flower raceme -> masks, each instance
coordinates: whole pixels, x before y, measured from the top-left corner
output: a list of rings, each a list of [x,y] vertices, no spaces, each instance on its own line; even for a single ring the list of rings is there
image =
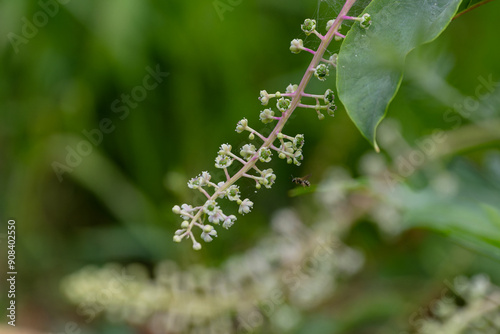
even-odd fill
[[[243,215],[251,212],[254,204],[251,200],[242,197],[239,187],[235,183],[242,177],[254,180],[256,189],[271,188],[277,178],[272,168],[257,167],[257,163],[264,166],[272,160],[273,152],[281,159],[286,160],[288,164],[300,165],[303,158],[302,150],[304,143],[304,134],[289,136],[281,131],[295,108],[314,109],[320,120],[324,118],[324,112],[333,117],[336,109],[334,92],[328,88],[324,94],[305,94],[305,89],[312,76],[321,81],[327,80],[331,67],[337,67],[337,55],[333,54],[329,59],[322,58],[327,47],[333,39],[343,38],[339,31],[343,21],[348,20],[358,21],[363,28],[368,28],[371,23],[369,13],[359,17],[346,16],[356,0],[347,0],[338,17],[328,22],[326,35],[321,35],[316,29],[316,20],[306,19],[301,26],[303,32],[307,35],[315,34],[321,41],[316,51],[304,47],[302,39],[293,39],[289,48],[292,53],[308,52],[313,55],[313,59],[299,84],[289,84],[284,93],[278,92],[271,94],[264,90],[260,91],[259,101],[266,107],[274,98],[276,102],[275,109],[268,107],[260,112],[259,118],[264,124],[278,122],[268,138],[250,127],[248,120],[244,118],[238,122],[235,129],[237,133],[249,132],[249,139],[253,141],[258,138],[258,144],[249,143],[242,146],[236,153],[230,144],[222,144],[215,159],[215,167],[223,170],[226,179],[215,183],[209,172],[205,171],[188,181],[188,187],[201,192],[207,198],[203,204],[195,207],[187,204],[173,206],[173,212],[182,218],[181,228],[176,231],[173,240],[179,242],[186,238],[191,239],[195,250],[201,249],[201,245],[195,237],[193,227],[201,229],[201,239],[205,242],[210,242],[218,235],[214,225],[219,225],[228,230],[238,218],[234,214],[224,214],[217,201],[224,199],[236,203],[238,214]],[[240,170],[231,176],[228,169],[234,162],[241,165]],[[316,102],[310,104],[301,103],[302,98],[312,99]]]

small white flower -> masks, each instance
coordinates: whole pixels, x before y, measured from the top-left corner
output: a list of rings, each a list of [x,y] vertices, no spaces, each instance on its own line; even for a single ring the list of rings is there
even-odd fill
[[[218,189],[226,183],[223,181],[219,182],[217,185],[217,189]],[[218,197],[220,198],[224,198],[226,194],[225,192],[221,192]]]
[[[240,205],[239,208],[238,212],[241,214],[245,214],[250,212],[252,208],[254,203],[247,198],[243,200]]]
[[[188,187],[192,189],[197,189],[201,186],[200,184],[200,180],[198,175],[197,177],[190,179],[187,184],[188,184]]]
[[[335,96],[333,90],[329,89],[327,89],[324,95],[324,100],[325,104],[330,105],[330,104],[334,104],[334,100]]]
[[[337,106],[333,104],[332,104],[328,106],[327,111],[328,115],[334,117],[335,114],[334,114],[337,109]]]
[[[338,55],[339,54],[335,53],[334,54],[330,56],[329,60],[332,64],[332,65],[336,67],[337,65]]]
[[[217,231],[214,229],[212,229],[209,233],[205,232],[205,231],[201,233],[201,238],[206,242],[210,242],[214,239],[211,237],[217,237]]]
[[[219,224],[224,219],[222,215],[222,210],[218,209],[214,211],[216,212],[214,213],[209,215],[208,220],[211,223],[215,224]],[[208,224],[207,226],[209,226]]]
[[[301,149],[303,147],[305,139],[303,134],[299,134],[295,136],[293,142],[293,147],[296,149]]]
[[[193,241],[193,249],[196,250],[200,250],[202,248],[201,244],[195,241],[194,243]]]
[[[237,219],[237,217],[233,215],[229,215],[231,216],[227,216],[224,221],[222,226],[226,229],[230,229],[228,228],[231,227]]]
[[[261,182],[266,188],[271,188],[274,183],[276,179],[276,175],[274,174],[272,169],[271,168],[269,169],[263,170],[261,176],[262,177]]]
[[[272,109],[268,108],[261,111],[260,114],[259,119],[265,124],[274,121],[274,112]]]
[[[231,185],[226,191],[226,194],[229,200],[233,201],[237,201],[239,199],[240,195],[239,196],[240,192],[239,187],[235,185]]]
[[[270,149],[265,147],[263,147],[258,150],[259,159],[262,162],[269,162],[271,161],[272,153]]]
[[[360,25],[362,28],[367,29],[369,28],[372,22],[371,17],[368,13],[365,13],[361,18]]]
[[[174,235],[173,237],[173,241],[178,243],[182,241],[182,237],[179,235]]]
[[[181,209],[181,213],[180,211],[181,217],[182,219],[187,220],[191,219],[191,217],[187,215],[190,213],[194,210],[192,206],[187,204],[182,204]]]
[[[293,144],[292,142],[285,142],[284,144],[286,145],[282,146],[284,145],[280,145],[280,151],[284,151],[284,152],[293,154],[294,151]]]
[[[216,157],[215,162],[215,167],[218,168],[225,168],[229,167],[232,163],[232,158],[227,155],[222,155],[220,154]]]
[[[205,171],[204,170],[199,178],[200,186],[203,186],[208,185],[209,182],[211,178],[211,175],[207,172]]]
[[[188,228],[189,224],[190,223],[186,220],[184,220],[181,224],[181,228],[186,229]]]
[[[302,25],[301,26],[302,31],[308,35],[309,35],[315,30],[316,26],[316,21],[313,19],[306,19]]]
[[[180,235],[184,233],[185,231],[185,229],[179,229],[175,231],[175,235]]]
[[[327,65],[323,64],[319,64],[315,69],[314,76],[317,78],[321,81],[325,81],[327,77],[329,74],[329,69]]]
[[[248,120],[245,118],[244,118],[238,122],[237,126],[235,131],[239,133],[242,133],[243,131],[247,130],[248,126]]]
[[[304,159],[303,158],[302,151],[301,150],[297,150],[294,155],[293,162],[295,165],[299,166],[301,165],[300,161]]]
[[[218,154],[223,155],[227,155],[231,152],[232,146],[229,144],[222,144],[218,153]]]
[[[266,90],[261,90],[259,100],[260,100],[262,105],[267,105],[269,101],[270,96],[269,95]]]
[[[284,112],[290,107],[290,103],[291,103],[290,99],[285,98],[281,98],[277,100],[277,104],[276,105],[278,109],[282,112]]]
[[[297,90],[298,86],[297,84],[289,84],[286,89],[286,93],[290,93],[289,94],[293,93]]]
[[[240,155],[245,159],[248,161],[256,152],[256,149],[254,145],[250,144],[245,144],[241,149],[240,151]]]
[[[207,200],[203,207],[204,212],[210,216],[210,215],[214,215],[218,212],[219,208],[214,200]]]
[[[300,52],[303,48],[303,41],[300,39],[295,39],[291,41],[290,50],[291,52],[296,54],[300,53]]]

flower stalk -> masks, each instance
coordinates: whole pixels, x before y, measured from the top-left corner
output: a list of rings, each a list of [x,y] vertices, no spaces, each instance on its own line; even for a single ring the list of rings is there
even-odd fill
[[[338,32],[343,21],[353,18],[346,16],[356,0],[347,0],[336,19],[328,22],[328,31],[324,36],[317,32],[315,20],[306,19],[301,29],[308,35],[315,34],[321,41],[319,47],[314,51],[304,47],[302,40],[295,39],[291,43],[290,50],[294,53],[298,53],[303,50],[312,54],[313,58],[298,85],[289,85],[285,93],[269,94],[265,91],[261,91],[259,99],[263,105],[267,105],[270,99],[277,98],[276,106],[282,116],[276,116],[271,108],[261,111],[260,120],[264,123],[277,121],[276,125],[269,136],[265,137],[255,130],[249,127],[247,119],[241,119],[236,128],[236,132],[248,131],[250,140],[254,139],[256,134],[263,143],[257,148],[252,144],[245,144],[240,151],[242,158],[231,152],[231,145],[223,144],[216,159],[215,167],[224,169],[226,181],[216,184],[210,181],[211,176],[206,172],[188,182],[190,188],[198,189],[208,198],[203,206],[193,208],[185,203],[182,207],[174,206],[173,212],[181,215],[184,221],[174,237],[174,241],[179,242],[185,237],[189,237],[193,242],[193,248],[197,250],[201,248],[201,244],[197,242],[193,234],[193,226],[200,227],[203,231],[201,236],[207,243],[217,234],[212,225],[204,224],[205,219],[208,214],[208,221],[214,224],[223,223],[223,227],[227,228],[231,226],[237,218],[233,215],[227,217],[217,205],[216,200],[223,197],[236,202],[239,206],[238,213],[243,214],[250,212],[253,204],[249,199],[239,199],[239,187],[233,185],[242,177],[250,178],[256,180],[256,188],[260,189],[262,184],[269,189],[277,178],[272,169],[261,170],[255,165],[259,161],[266,163],[271,160],[272,150],[277,152],[280,159],[287,159],[288,163],[299,165],[302,158],[302,147],[304,143],[304,136],[300,134],[294,137],[286,135],[282,133],[283,128],[292,114],[298,107],[315,109],[320,119],[325,118],[320,111],[326,109],[332,117],[335,108],[333,91],[328,89],[324,95],[306,94],[305,88],[313,76],[317,77],[321,81],[325,80],[329,73],[328,66],[336,66],[336,54],[326,61],[323,57],[328,46],[336,36],[344,36]],[[235,160],[243,165],[232,177],[227,169]],[[303,97],[316,99],[316,104],[308,105],[300,103]],[[215,188],[211,197],[203,186]],[[277,139],[281,143],[280,148],[273,145]],[[247,173],[252,169],[256,171],[257,175]],[[320,99],[324,99],[325,105],[320,105]]]

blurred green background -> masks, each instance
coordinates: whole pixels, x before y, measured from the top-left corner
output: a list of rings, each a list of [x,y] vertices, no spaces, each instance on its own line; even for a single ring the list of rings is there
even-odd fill
[[[311,1],[242,1],[220,16],[212,1],[71,0],[52,8],[30,0],[0,1],[1,62],[0,73],[0,207],[3,238],[7,219],[17,220],[18,325],[44,331],[60,331],[67,320],[81,321],[73,306],[66,301],[59,289],[61,278],[89,264],[140,262],[151,268],[162,259],[174,259],[181,267],[199,263],[215,267],[229,256],[250,248],[269,227],[270,216],[276,209],[305,201],[308,195],[291,198],[287,192],[294,187],[290,177],[312,173],[311,182],[318,183],[329,166],[342,166],[356,176],[364,176],[359,167],[362,155],[373,150],[352,124],[340,105],[335,117],[319,121],[312,111],[300,110],[285,128],[285,134],[305,133],[304,164],[296,168],[276,159],[271,163],[278,176],[275,188],[254,193],[253,184],[241,182],[241,188],[255,204],[255,211],[239,219],[229,231],[221,230],[215,242],[194,253],[188,241],[178,245],[170,241],[181,220],[171,212],[172,206],[201,199],[185,183],[205,169],[220,177],[212,166],[220,144],[231,143],[236,149],[249,140],[234,131],[237,121],[246,116],[254,129],[271,130],[258,121],[259,90],[284,91],[288,83],[298,83],[310,59],[307,54],[293,55],[288,50],[290,39],[305,38],[299,26],[307,16],[326,22],[339,3]],[[443,114],[454,105],[449,88],[465,97],[474,97],[480,76],[500,80],[498,25],[499,2],[493,2],[456,19],[437,40],[413,53],[399,94],[389,108],[389,117],[400,121],[400,134],[410,145],[435,129],[451,130],[456,123],[443,120]],[[378,290],[379,278],[391,293],[416,293],[406,286],[391,291],[391,277],[412,276],[417,285],[435,288],[443,275],[453,275],[473,269],[453,267],[439,276],[422,270],[422,254],[456,251],[460,259],[465,251],[482,269],[497,267],[499,263],[455,245],[439,234],[417,230],[387,243],[369,221],[361,221],[350,239],[351,244],[368,252],[368,269],[357,278],[356,286]],[[58,179],[53,162],[66,164],[68,146],[75,151],[85,137],[83,132],[98,128],[104,119],[109,119],[114,129],[102,135],[102,141],[85,156]],[[499,153],[499,142],[479,140],[449,153],[444,164],[462,158],[480,170],[487,155]],[[89,333],[125,333],[134,331],[100,318],[85,327]],[[169,72],[154,89],[140,90],[149,68]],[[133,93],[147,92],[144,98],[128,106],[129,114],[116,109],[126,105],[122,98]],[[307,91],[315,94],[335,85],[333,77],[323,84],[312,83]],[[35,31],[29,30],[25,20],[41,23],[50,12]],[[389,315],[404,318],[408,315],[390,309]],[[348,333],[369,333],[354,327]],[[382,155],[391,159],[382,143]],[[3,292],[0,301],[6,306],[7,299]],[[412,305],[417,309],[421,300],[416,298]],[[6,240],[0,239],[3,255]],[[388,322],[385,314],[376,321]],[[312,36],[305,41],[315,46]],[[339,51],[337,43],[329,51]],[[498,98],[494,109],[498,118]],[[317,320],[320,327],[326,316]],[[460,118],[463,124],[474,123]],[[0,275],[3,282],[6,269]]]

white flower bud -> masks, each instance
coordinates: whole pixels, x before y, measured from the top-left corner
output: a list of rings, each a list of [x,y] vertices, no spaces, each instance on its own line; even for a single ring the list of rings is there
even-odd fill
[[[244,118],[238,122],[237,126],[235,131],[239,133],[243,132],[243,131],[247,130],[248,126],[248,120],[245,118]]]
[[[298,86],[297,84],[289,84],[286,89],[286,93],[293,93],[297,90]]]
[[[260,100],[262,105],[267,105],[269,101],[270,96],[269,95],[266,90],[262,90],[261,92],[260,90],[260,95],[259,100]]]
[[[262,111],[260,113],[259,119],[265,124],[274,121],[274,112],[272,109],[268,108],[269,109],[265,109]]]
[[[334,20],[329,20],[326,25],[326,29],[327,31],[330,30],[331,26],[333,26],[334,22],[336,21]]]
[[[303,48],[303,41],[300,39],[295,39],[291,41],[290,51],[293,53],[298,54]]]

